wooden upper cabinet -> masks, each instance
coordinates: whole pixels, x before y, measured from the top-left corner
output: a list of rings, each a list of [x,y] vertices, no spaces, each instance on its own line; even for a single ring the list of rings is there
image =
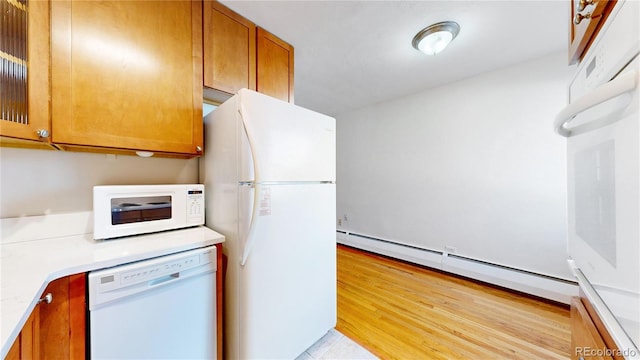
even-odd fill
[[[216,1],[205,0],[204,5],[204,86],[231,94],[235,94],[240,88],[256,89],[256,80],[255,57],[256,56],[255,35],[256,27],[254,23],[244,18]]]
[[[294,51],[292,46],[216,1],[204,0],[204,86],[224,94],[232,95],[242,88],[248,88],[288,102],[293,102]],[[214,94],[214,99],[223,101],[225,97],[217,98],[219,94]],[[208,89],[205,94],[213,94]]]
[[[257,28],[257,91],[285,101],[293,103],[294,75],[294,50],[292,46],[262,28]]]
[[[569,43],[569,65],[575,64],[581,60],[595,38],[606,19],[611,12],[617,0],[571,0]]]
[[[0,10],[3,15],[3,26],[0,43],[0,81],[2,90],[0,92],[0,135],[3,143],[19,143],[23,140],[39,140],[48,141],[46,136],[50,131],[50,119],[49,112],[50,96],[49,73],[49,1],[18,1],[0,0]]]
[[[199,155],[202,150],[203,138],[202,109],[202,3],[197,1],[67,1],[57,0],[51,2],[52,42],[51,52],[52,66],[52,141],[64,148],[74,148],[78,146],[96,151],[116,149],[132,152],[137,150],[173,154],[187,157]]]

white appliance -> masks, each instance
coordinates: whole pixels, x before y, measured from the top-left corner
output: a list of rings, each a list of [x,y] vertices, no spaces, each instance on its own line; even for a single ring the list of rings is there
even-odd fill
[[[88,277],[89,305],[89,334],[91,359],[216,359],[216,247],[212,246],[91,272]]]
[[[200,184],[173,184],[169,185],[134,185],[94,186],[93,191],[94,226],[94,239],[103,239],[169,230],[195,226],[204,224],[204,186]]]
[[[294,359],[336,325],[336,310],[335,119],[249,90],[243,89],[205,118],[206,153],[200,164],[200,180],[207,189],[206,225],[225,235],[224,250],[228,257],[226,280],[225,357],[231,359]]]
[[[570,87],[570,103],[558,116],[555,123],[556,131],[567,138],[569,232],[568,241],[569,262],[577,277],[582,291],[595,309],[626,358],[640,359],[640,230],[640,146],[638,102],[638,85],[640,78],[638,53],[640,49],[639,32],[640,2],[619,0],[611,15],[579,67]]]

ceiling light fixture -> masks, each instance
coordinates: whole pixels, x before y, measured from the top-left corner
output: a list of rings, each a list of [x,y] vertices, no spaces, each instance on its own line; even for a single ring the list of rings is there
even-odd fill
[[[412,42],[413,47],[429,55],[435,55],[444,50],[447,46],[457,35],[460,29],[458,23],[451,21],[446,21],[431,25],[417,33]]]

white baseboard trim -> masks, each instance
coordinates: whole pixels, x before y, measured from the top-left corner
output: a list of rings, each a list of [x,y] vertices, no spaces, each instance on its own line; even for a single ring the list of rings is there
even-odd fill
[[[577,283],[493,264],[436,251],[374,238],[353,233],[337,231],[337,243],[414,263],[510,289],[566,304],[570,304],[571,296],[578,296],[578,287]]]

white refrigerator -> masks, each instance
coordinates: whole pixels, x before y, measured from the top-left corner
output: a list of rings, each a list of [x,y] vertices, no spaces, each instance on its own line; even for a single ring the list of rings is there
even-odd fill
[[[206,225],[226,236],[223,251],[228,256],[225,280],[224,352],[227,359],[294,359],[336,325],[336,171],[335,119],[243,88],[205,118],[205,153],[200,162],[200,180],[206,187]]]

